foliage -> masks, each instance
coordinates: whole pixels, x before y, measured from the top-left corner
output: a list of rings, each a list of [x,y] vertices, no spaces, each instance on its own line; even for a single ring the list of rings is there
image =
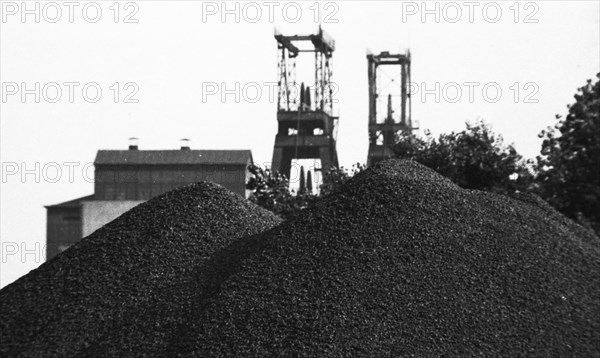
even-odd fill
[[[264,208],[271,211],[287,220],[294,218],[300,211],[313,205],[320,196],[325,195],[333,191],[349,178],[362,170],[366,169],[366,166],[358,163],[349,171],[343,167],[338,168],[332,167],[323,174],[323,183],[320,187],[320,193],[317,195],[312,194],[312,175],[310,170],[305,180],[303,179],[304,171],[301,171],[301,179],[300,188],[296,196],[289,190],[289,181],[284,175],[253,165],[249,166],[248,170],[252,176],[247,185],[247,189],[253,192],[250,198],[251,201]]]
[[[466,123],[466,128],[458,133],[454,132],[440,135],[437,139],[432,137],[430,133],[426,131],[426,137],[422,139],[410,133],[399,134],[394,150],[397,157],[405,159],[411,159],[429,167],[450,179],[463,188],[489,191],[499,193],[511,193],[528,189],[532,182],[532,174],[526,166],[533,163],[524,161],[521,155],[519,155],[513,145],[505,145],[502,137],[493,133],[490,126],[480,119],[474,123]]]
[[[565,119],[561,121],[561,116],[557,115],[558,122],[554,128],[550,127],[540,133],[539,137],[544,139],[542,144],[541,153],[537,158],[537,164],[539,173],[537,178],[540,185],[540,195],[547,201],[561,212],[600,233],[600,74],[598,74],[599,81],[594,84],[589,79],[586,85],[578,89],[578,93],[574,97],[576,102],[568,107],[568,114]]]
[[[357,163],[352,166],[352,168],[350,171],[346,168],[342,167],[332,167],[328,170],[324,172],[322,185],[320,187],[320,195],[322,196],[327,195],[335,190],[339,187],[347,180],[353,176],[366,169],[366,164]]]
[[[298,193],[298,195],[293,195],[289,188],[289,181],[285,176],[277,172],[273,172],[255,165],[248,166],[251,177],[246,186],[247,189],[253,191],[250,200],[260,206],[275,213],[285,219],[290,219],[297,215],[301,210],[306,208],[316,200],[315,196],[307,193]]]

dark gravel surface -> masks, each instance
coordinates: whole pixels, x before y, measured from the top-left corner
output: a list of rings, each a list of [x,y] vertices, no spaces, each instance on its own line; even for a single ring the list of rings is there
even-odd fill
[[[0,357],[45,357],[100,356],[110,334],[127,332],[135,341],[129,346],[111,347],[117,356],[124,356],[116,351],[128,351],[135,342],[136,348],[147,342],[147,351],[159,356],[161,347],[167,347],[172,334],[185,317],[187,307],[174,297],[164,305],[164,315],[139,320],[159,301],[189,286],[203,265],[219,250],[242,237],[262,232],[278,224],[279,218],[215,184],[199,183],[167,193],[138,206],[81,241],[71,248],[0,291]],[[130,356],[142,355],[130,352]]]
[[[353,178],[340,190],[323,200],[295,221],[287,222],[262,235],[235,243],[217,255],[185,296],[196,306],[167,348],[169,355],[208,357],[242,356],[345,357],[450,357],[481,356],[600,357],[600,245],[597,238],[550,208],[534,196],[521,195],[513,199],[483,192],[463,190],[432,171],[412,162],[387,161]]]

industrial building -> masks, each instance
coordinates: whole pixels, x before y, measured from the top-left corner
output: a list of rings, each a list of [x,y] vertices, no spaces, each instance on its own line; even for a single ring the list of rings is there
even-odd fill
[[[94,163],[95,170],[94,194],[47,207],[47,260],[135,206],[156,196],[179,187],[201,181],[211,181],[221,185],[245,198],[249,196],[246,186],[249,176],[248,167],[253,162],[251,150],[193,150],[185,144],[178,150],[139,150],[137,144],[131,144],[128,150],[99,150]]]

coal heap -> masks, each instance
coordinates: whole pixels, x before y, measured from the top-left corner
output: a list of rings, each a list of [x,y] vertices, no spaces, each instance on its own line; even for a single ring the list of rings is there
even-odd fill
[[[278,224],[281,219],[215,184],[197,183],[162,195],[132,209],[56,257],[0,291],[0,357],[20,356],[43,357],[96,356],[100,346],[110,333],[129,329],[131,334],[148,334],[143,339],[137,336],[135,344],[139,344],[145,340],[154,343],[148,348],[158,353],[158,347],[166,346],[171,332],[187,313],[188,305],[170,294],[194,281],[202,267],[216,252],[242,237],[262,232]],[[143,323],[150,331],[136,330],[136,323],[149,307],[155,307],[160,303],[161,315]]]
[[[568,356],[591,357],[600,355],[600,245],[597,238],[550,208],[534,196],[522,195],[512,198],[476,191],[463,190],[433,171],[413,162],[386,161],[354,177],[335,193],[323,199],[297,219],[287,222],[259,236],[238,241],[213,257],[211,266],[196,280],[197,294],[186,296],[195,306],[165,350],[169,355],[208,357],[243,356],[345,357],[456,356]]]
[[[600,356],[600,239],[561,215],[535,196],[521,194],[513,198],[461,189],[442,176],[412,161],[385,161],[361,173],[294,219],[266,231],[280,220],[214,184],[200,184],[175,191],[137,207],[40,268],[0,291],[1,356],[92,356],[115,357],[138,356],[163,357],[178,356],[215,357],[238,356],[348,357],[451,356]]]

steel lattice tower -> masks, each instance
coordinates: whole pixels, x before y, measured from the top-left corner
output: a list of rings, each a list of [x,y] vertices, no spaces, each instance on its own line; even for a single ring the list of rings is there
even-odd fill
[[[318,34],[285,36],[276,32],[275,37],[278,44],[278,103],[277,112],[278,130],[275,140],[272,164],[272,170],[280,172],[289,178],[292,159],[320,159],[322,169],[328,169],[332,166],[338,166],[338,161],[336,147],[336,132],[338,117],[333,115],[332,60],[332,55],[335,49],[335,41],[319,27]],[[314,82],[312,89],[296,82],[296,59],[304,52],[314,53]],[[308,49],[302,49],[297,46],[311,44]]]
[[[410,51],[406,54],[391,54],[387,52],[382,52],[378,55],[368,54],[369,112],[369,149],[367,161],[367,165],[370,166],[380,161],[393,157],[393,149],[397,134],[404,132],[411,132],[417,128],[413,127],[412,117],[411,100],[409,93],[411,66],[411,60]],[[385,73],[383,67],[399,70],[391,76],[387,75],[386,82],[382,84]],[[387,104],[387,111],[378,110]]]

